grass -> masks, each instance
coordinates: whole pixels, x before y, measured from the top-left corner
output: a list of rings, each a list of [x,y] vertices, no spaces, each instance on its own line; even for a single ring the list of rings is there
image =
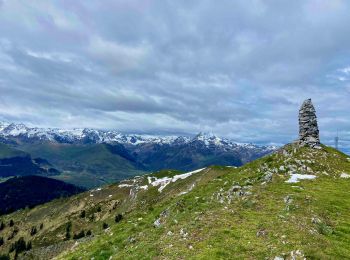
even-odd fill
[[[0,159],[7,158],[18,156],[26,156],[26,153],[16,149],[12,148],[6,144],[0,143]]]

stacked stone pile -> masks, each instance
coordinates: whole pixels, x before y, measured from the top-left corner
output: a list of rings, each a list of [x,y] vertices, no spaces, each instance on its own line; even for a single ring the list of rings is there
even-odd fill
[[[320,146],[319,131],[317,121],[316,112],[311,100],[312,99],[308,99],[303,102],[303,103],[299,111],[299,139],[298,141],[301,146],[309,146],[315,148],[319,148]]]

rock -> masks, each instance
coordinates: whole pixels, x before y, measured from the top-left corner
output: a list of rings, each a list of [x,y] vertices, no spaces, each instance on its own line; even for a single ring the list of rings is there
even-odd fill
[[[273,173],[269,171],[267,171],[263,177],[263,180],[267,182],[271,182],[272,181]]]
[[[237,185],[235,185],[231,187],[230,191],[232,192],[236,192],[240,190],[241,190],[241,186]]]
[[[289,195],[288,195],[284,198],[284,202],[288,205],[292,203],[293,201],[292,197]]]
[[[182,228],[181,227],[180,234],[182,237],[183,238],[185,239],[188,235],[188,233]]]
[[[260,229],[262,230],[257,231],[256,236],[259,237],[265,237],[267,235],[267,231],[264,229]]]
[[[315,217],[312,217],[311,222],[314,224],[321,224],[322,222],[319,218]]]
[[[306,99],[303,103],[299,111],[299,139],[298,141],[300,146],[308,146],[314,148],[320,148],[319,130],[318,127],[316,113],[315,109],[311,101],[311,99]]]
[[[293,260],[306,259],[303,252],[300,250],[294,250],[296,251],[291,251],[290,255],[290,259]]]
[[[155,220],[153,224],[154,226],[154,227],[158,228],[162,225],[161,224],[160,218],[159,218]]]
[[[128,239],[129,243],[135,243],[136,241],[137,240],[133,237],[129,237]]]

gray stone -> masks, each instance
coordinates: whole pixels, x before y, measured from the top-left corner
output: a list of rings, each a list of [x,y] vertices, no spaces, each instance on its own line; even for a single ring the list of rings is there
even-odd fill
[[[311,100],[312,99],[308,99],[303,102],[303,103],[299,111],[299,144],[302,146],[309,146],[313,148],[319,148],[320,146],[319,131],[317,121],[316,112]]]
[[[159,218],[155,220],[153,224],[155,226],[153,227],[159,228],[161,225],[161,221]]]

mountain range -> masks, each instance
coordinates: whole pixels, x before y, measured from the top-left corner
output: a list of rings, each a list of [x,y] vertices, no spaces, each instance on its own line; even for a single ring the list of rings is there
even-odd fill
[[[172,169],[187,171],[212,165],[218,165],[239,166],[270,153],[277,148],[273,146],[261,146],[250,144],[237,143],[228,139],[218,137],[212,134],[205,134],[201,133],[193,137],[183,136],[164,136],[129,134],[125,134],[115,131],[88,129],[65,129],[27,127],[23,124],[6,123],[2,122],[0,126],[0,141],[8,146],[24,152],[35,158],[42,158],[52,165],[59,173],[56,178],[81,186],[90,188],[149,172],[165,169]]]

